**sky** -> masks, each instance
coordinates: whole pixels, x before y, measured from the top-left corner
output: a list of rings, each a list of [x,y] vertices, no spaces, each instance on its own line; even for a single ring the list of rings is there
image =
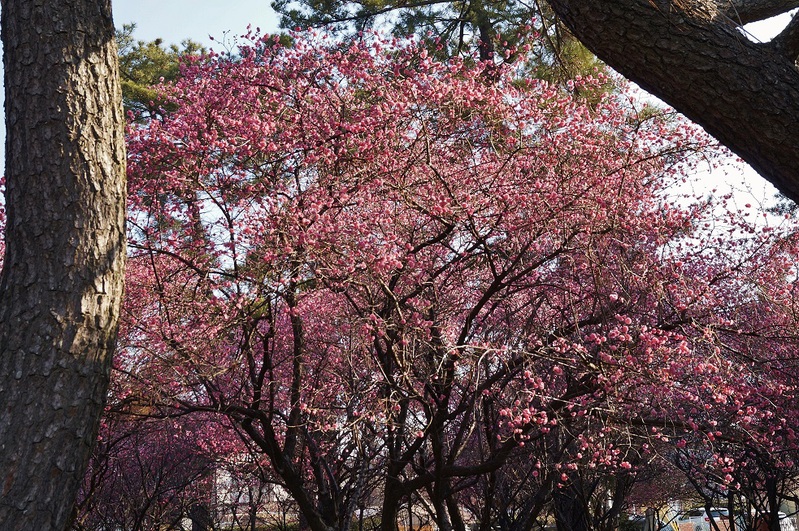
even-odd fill
[[[138,26],[134,35],[137,39],[147,41],[160,38],[169,44],[173,43],[178,44],[187,37],[210,48],[219,49],[219,44],[224,40],[245,33],[249,23],[255,28],[259,27],[265,33],[276,32],[278,28],[278,18],[270,6],[270,0],[112,0],[115,27],[121,28],[123,24],[134,23]]]

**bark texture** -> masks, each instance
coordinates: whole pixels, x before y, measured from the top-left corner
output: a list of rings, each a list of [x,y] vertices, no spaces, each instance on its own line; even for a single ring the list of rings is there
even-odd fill
[[[625,76],[668,103],[704,128],[741,157],[785,194],[795,200],[799,200],[799,77],[795,62],[798,53],[791,37],[792,29],[770,43],[754,43],[741,32],[740,24],[779,14],[799,5],[796,0],[557,0],[548,0],[555,12],[578,38],[599,57]]]
[[[124,258],[124,215],[125,195],[123,119],[110,0],[2,0],[2,39],[4,47],[6,115],[7,245],[0,285],[0,530],[60,530],[65,529],[97,428],[105,397],[122,291]]]

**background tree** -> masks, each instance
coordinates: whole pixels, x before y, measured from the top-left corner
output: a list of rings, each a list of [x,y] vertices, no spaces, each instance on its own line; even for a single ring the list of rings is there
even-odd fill
[[[220,467],[215,461],[216,455],[203,448],[203,441],[207,440],[214,424],[200,419],[160,419],[140,411],[138,417],[125,417],[120,415],[106,414],[77,506],[76,517],[72,525],[73,530],[114,529],[152,531],[162,529],[164,525],[174,528],[193,515],[197,507],[204,507],[208,510],[213,491],[215,475]]]
[[[6,245],[0,291],[0,465],[3,486],[0,498],[0,521],[6,529],[64,530],[88,459],[103,406],[119,314],[125,257],[125,163],[122,112],[110,2],[82,0],[72,2],[3,0],[2,5],[2,34],[4,53],[7,138],[6,161]]]
[[[167,93],[180,107],[131,131],[131,287],[125,330],[125,366],[153,399],[175,414],[223,414],[266,458],[312,529],[347,528],[366,493],[380,502],[384,529],[393,529],[401,513],[417,509],[446,530],[466,527],[458,500],[509,476],[503,467],[529,455],[541,483],[529,483],[532,515],[520,528],[529,528],[559,492],[583,492],[583,528],[610,526],[623,506],[626,487],[609,481],[610,474],[632,477],[640,464],[659,457],[656,444],[677,446],[689,433],[706,441],[755,435],[763,445],[774,430],[787,434],[791,426],[774,425],[766,406],[778,395],[787,407],[797,391],[779,375],[796,341],[793,305],[795,234],[790,218],[781,226],[746,220],[749,209],[702,197],[686,201],[667,198],[668,188],[711,149],[705,137],[668,116],[628,106],[628,99],[615,94],[587,104],[544,82],[498,77],[493,85],[461,59],[432,60],[427,48],[368,40],[344,48],[319,36],[282,49],[273,38],[257,41],[237,57],[195,62]],[[596,497],[612,490],[620,501],[609,514],[596,509]],[[736,417],[725,429],[716,418]],[[744,402],[759,412],[746,416]]]
[[[201,45],[188,39],[182,41],[180,45],[172,44],[166,48],[160,38],[149,42],[134,40],[135,24],[127,24],[116,30],[116,38],[119,50],[119,66],[124,108],[142,115],[153,115],[161,111],[164,104],[155,87],[162,82],[169,82],[175,80],[179,73],[181,57],[200,55],[206,51]]]
[[[395,1],[391,0],[339,2],[312,0],[276,0],[271,5],[281,16],[280,26],[287,29],[318,27],[342,35],[354,36],[368,29],[384,29],[387,25],[393,34],[402,38],[413,35],[427,41],[432,52],[441,57],[461,56],[470,61],[475,53],[480,60],[494,62],[513,62],[519,55],[520,47],[525,49],[526,65],[535,77],[562,83],[579,75],[592,75],[605,67],[573,37],[557,19],[548,4],[542,1],[524,2],[513,0],[494,2],[471,0],[452,2],[448,0]]]

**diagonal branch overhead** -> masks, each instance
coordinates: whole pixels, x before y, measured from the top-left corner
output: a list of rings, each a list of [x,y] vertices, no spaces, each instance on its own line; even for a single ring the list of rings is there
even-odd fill
[[[716,0],[719,10],[729,18],[741,24],[745,24],[756,21],[762,20],[779,15],[799,6],[799,0]],[[713,0],[708,0],[712,3]]]
[[[789,59],[795,60],[799,55],[799,17],[794,16],[790,22],[783,31],[772,40],[771,45],[775,52]]]
[[[735,21],[747,22],[785,12],[799,5],[799,1],[777,0],[672,0],[549,0],[550,5],[575,35],[598,56],[622,74],[665,101],[696,122],[746,161],[765,178],[792,199],[799,200],[799,79],[794,57],[786,57],[787,46],[793,47],[786,34],[786,46],[779,46],[779,42],[760,44],[747,39]]]

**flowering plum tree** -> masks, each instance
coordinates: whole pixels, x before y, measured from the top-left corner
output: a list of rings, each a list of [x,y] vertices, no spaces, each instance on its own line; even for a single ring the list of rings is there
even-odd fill
[[[223,525],[230,529],[256,529],[251,508],[258,508],[270,488],[269,475],[263,473],[261,464],[237,436],[231,437],[229,423],[224,424],[225,418],[211,415],[170,416],[153,401],[143,400],[144,393],[120,366],[113,374],[108,402],[88,471],[84,479],[72,525],[75,531],[103,529],[159,530],[166,526],[175,528],[188,519],[199,529],[215,529]]]
[[[691,203],[669,199],[668,189],[714,152],[706,137],[665,113],[636,110],[623,95],[588,104],[543,82],[514,79],[508,71],[493,84],[458,59],[437,63],[420,47],[372,37],[343,48],[321,36],[299,37],[290,49],[269,38],[255,39],[235,57],[217,56],[187,65],[180,80],[162,90],[176,111],[129,129],[130,233],[129,289],[120,363],[146,400],[171,412],[221,415],[265,457],[312,530],[348,529],[356,508],[378,503],[384,529],[395,530],[402,506],[421,502],[441,529],[466,529],[465,518],[490,519],[491,506],[465,516],[462,501],[523,457],[531,467],[529,528],[554,490],[574,489],[591,474],[625,471],[633,482],[636,465],[656,457],[656,445],[679,445],[688,433],[713,441],[727,436],[731,441],[793,428],[779,424],[763,405],[778,395],[788,404],[795,388],[777,368],[794,337],[790,254],[796,251],[791,230],[749,223],[743,214],[711,200]],[[728,431],[715,415],[738,415]],[[603,81],[589,78],[574,81],[582,89]],[[762,311],[774,299],[775,315]]]
[[[151,419],[147,421],[124,421],[107,415],[84,484],[84,490],[79,497],[76,517],[71,528],[77,530],[116,529],[157,530],[166,524],[174,527],[184,518],[193,514],[195,507],[209,505],[213,476],[216,468],[213,457],[201,451],[196,441],[203,436],[186,429],[186,423]]]

